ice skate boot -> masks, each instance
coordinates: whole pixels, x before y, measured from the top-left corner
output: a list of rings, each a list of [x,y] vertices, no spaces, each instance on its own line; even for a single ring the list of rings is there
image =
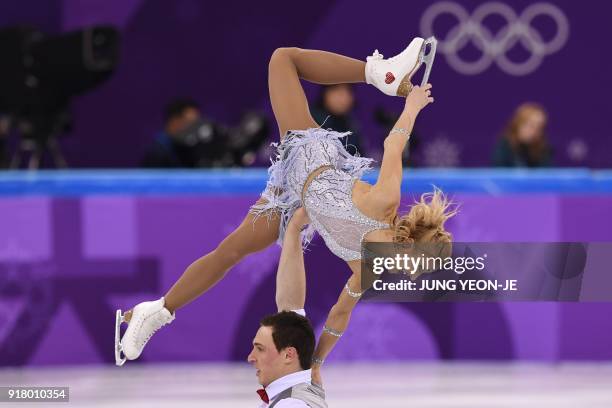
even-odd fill
[[[119,309],[116,313],[115,340],[115,358],[117,366],[122,366],[128,360],[133,360],[139,357],[144,347],[155,332],[165,325],[171,323],[175,318],[175,314],[171,314],[164,306],[164,297],[156,301],[143,302],[134,307],[126,332],[120,340],[120,329],[121,323],[126,322],[125,317]]]
[[[431,37],[426,40],[418,37],[413,39],[406,49],[396,56],[389,59],[384,59],[383,55],[376,50],[372,56],[367,57],[365,72],[366,76],[366,82],[373,85],[387,95],[406,97],[410,92],[412,88],[411,78],[418,70],[423,63],[426,67],[421,83],[421,86],[425,85],[428,81],[435,55],[437,43],[435,38]],[[428,44],[430,47],[429,52],[426,54]]]

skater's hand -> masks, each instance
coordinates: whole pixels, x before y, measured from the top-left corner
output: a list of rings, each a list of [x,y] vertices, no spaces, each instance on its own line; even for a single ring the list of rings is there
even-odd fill
[[[303,207],[300,207],[299,209],[295,211],[289,223],[289,227],[297,229],[298,231],[300,230],[306,225],[310,223],[310,220],[306,212]]]
[[[312,383],[316,384],[322,387],[322,379],[320,371],[321,367],[321,366],[317,364],[313,364],[311,368],[311,373]]]
[[[434,99],[431,95],[431,91],[432,85],[429,83],[422,87],[418,86],[414,86],[406,99],[405,109],[411,109],[417,112],[421,110],[426,106],[434,101]]]

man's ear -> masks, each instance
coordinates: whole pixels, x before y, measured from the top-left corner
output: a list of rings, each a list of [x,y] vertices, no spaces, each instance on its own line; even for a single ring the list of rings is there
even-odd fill
[[[294,361],[299,361],[299,356],[296,348],[289,346],[291,347],[286,347],[283,351],[284,359],[285,357],[285,362],[290,363]]]

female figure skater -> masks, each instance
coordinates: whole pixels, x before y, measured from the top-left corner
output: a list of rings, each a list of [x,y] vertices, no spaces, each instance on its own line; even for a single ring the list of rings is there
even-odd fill
[[[174,321],[176,310],[203,294],[223,277],[226,271],[247,255],[264,249],[277,240],[282,243],[287,225],[292,215],[300,206],[304,207],[311,221],[304,235],[304,242],[309,242],[315,229],[321,235],[332,252],[346,261],[353,272],[330,315],[316,355],[319,364],[345,329],[352,309],[360,297],[360,248],[362,240],[381,242],[449,242],[451,235],[442,228],[445,221],[452,213],[448,212],[448,203],[439,190],[423,196],[407,215],[398,216],[402,175],[402,155],[417,115],[424,107],[433,101],[430,84],[413,87],[410,80],[422,63],[426,64],[425,83],[434,57],[435,39],[415,38],[401,54],[387,60],[377,51],[364,62],[329,52],[291,48],[280,48],[273,53],[269,65],[269,90],[271,103],[279,128],[281,139],[276,160],[269,170],[269,180],[260,200],[253,206],[239,227],[221,242],[215,250],[192,263],[161,300],[140,303],[124,315],[117,311],[115,338],[116,363],[121,366],[126,360],[137,358],[152,335],[163,326]],[[371,165],[372,159],[351,156],[338,139],[346,134],[320,128],[310,115],[307,101],[299,78],[320,84],[367,82],[386,94],[407,97],[404,110],[384,143],[384,154],[378,179],[374,186],[358,180]],[[119,327],[123,321],[130,323],[123,337],[119,342]],[[426,44],[432,44],[432,52],[425,54]]]

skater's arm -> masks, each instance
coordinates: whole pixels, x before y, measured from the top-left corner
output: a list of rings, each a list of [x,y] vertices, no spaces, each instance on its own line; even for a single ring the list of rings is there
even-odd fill
[[[306,284],[304,261],[300,234],[302,227],[309,222],[308,218],[304,209],[300,208],[294,214],[288,225],[285,233],[281,255],[277,272],[276,283],[276,300],[278,311],[283,311],[300,310],[304,309],[305,300]]]
[[[395,124],[393,129],[402,131],[392,131],[386,138],[384,142],[384,153],[378,180],[372,189],[380,196],[388,200],[390,206],[395,206],[399,203],[402,178],[402,155],[410,136],[417,116],[422,109],[428,104],[434,101],[430,95],[431,84],[428,84],[423,87],[415,86],[406,99],[405,107],[403,111]]]
[[[359,297],[354,297],[350,295],[344,287],[338,299],[338,300],[329,312],[328,317],[325,323],[325,328],[320,337],[314,355],[315,359],[314,368],[317,369],[320,365],[320,360],[317,364],[317,359],[324,360],[329,354],[339,339],[341,334],[345,332],[348,326],[352,311],[359,301]],[[361,291],[360,278],[358,274],[354,274],[347,282],[349,288],[353,293]]]

